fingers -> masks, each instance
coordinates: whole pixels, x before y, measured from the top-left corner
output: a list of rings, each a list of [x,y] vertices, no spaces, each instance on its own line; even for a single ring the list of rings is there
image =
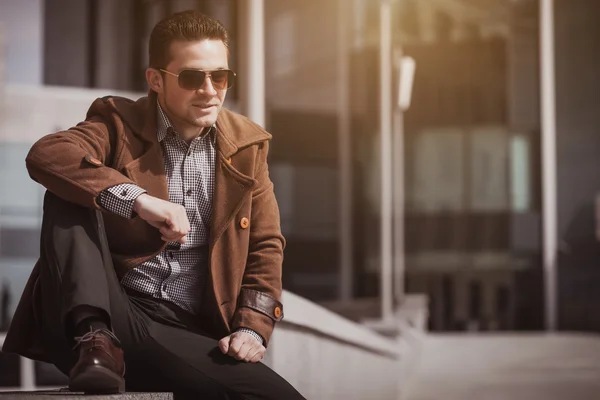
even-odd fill
[[[189,233],[190,229],[189,221],[184,207],[176,205],[173,205],[172,209],[167,214],[164,225],[159,229],[163,240],[168,241],[179,242],[183,244],[186,243],[186,235]]]
[[[227,354],[239,360],[244,359],[240,355],[243,350],[245,356],[249,350],[244,339],[244,337],[238,334],[231,335],[231,340],[229,350]]]
[[[188,232],[184,233],[177,231],[175,231],[166,226],[163,225],[159,230],[160,231],[162,240],[169,242],[179,242],[183,244],[186,242],[186,237],[187,233]]]
[[[248,362],[255,363],[261,361],[264,357],[264,356],[266,349],[261,345],[254,355],[250,356],[245,360]]]
[[[174,211],[172,220],[167,219],[167,224],[170,225],[173,230],[177,230],[182,233],[186,234],[190,231],[190,226],[186,211],[183,206],[177,206]]]
[[[260,361],[263,357],[266,349],[259,342],[254,339],[252,339],[245,344],[248,345],[248,351],[244,353],[244,349],[242,346],[242,350],[238,355],[240,360],[247,362],[256,362]]]
[[[218,343],[220,349],[223,354],[227,354],[229,350],[230,338],[230,336],[226,336],[219,341],[219,345]]]
[[[162,240],[169,242],[174,241],[182,243],[186,243],[186,236],[190,230],[190,225],[185,208],[181,205],[176,204],[160,199],[146,195],[140,195],[136,201],[135,210],[142,219],[160,231]]]
[[[240,361],[251,362],[258,362],[264,357],[265,349],[255,338],[250,335],[242,333],[234,333],[234,334],[220,340],[219,345],[222,352]]]

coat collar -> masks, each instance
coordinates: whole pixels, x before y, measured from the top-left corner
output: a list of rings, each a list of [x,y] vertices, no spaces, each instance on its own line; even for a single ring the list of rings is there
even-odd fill
[[[224,157],[228,158],[243,148],[262,142],[270,140],[273,137],[261,127],[244,116],[233,112],[227,109],[223,108],[220,113],[216,123],[217,143],[217,148],[222,152]]]
[[[122,121],[129,126],[133,134],[148,142],[153,143],[157,142],[157,109],[156,104],[157,94],[151,90],[148,95],[135,101],[115,96],[107,96],[100,102],[95,102],[88,113],[88,117],[99,114],[113,121],[112,114],[117,113]],[[229,158],[243,148],[269,140],[273,137],[261,127],[247,118],[230,110],[223,108],[220,113],[216,125],[216,145],[225,158]]]

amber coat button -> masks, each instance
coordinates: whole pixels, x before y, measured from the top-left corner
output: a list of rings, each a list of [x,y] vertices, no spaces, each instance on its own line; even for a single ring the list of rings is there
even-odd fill
[[[84,158],[87,162],[96,167],[99,167],[103,165],[101,161],[90,154],[86,154],[86,155]]]
[[[274,310],[274,315],[276,318],[280,318],[281,314],[281,309],[280,307],[276,307]]]
[[[248,228],[249,224],[249,222],[248,218],[244,217],[240,220],[240,226],[243,230],[244,229]]]

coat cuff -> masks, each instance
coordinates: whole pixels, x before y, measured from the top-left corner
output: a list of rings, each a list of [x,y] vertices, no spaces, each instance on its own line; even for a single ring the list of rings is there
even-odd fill
[[[234,315],[231,326],[233,331],[243,328],[250,329],[254,331],[262,337],[264,342],[263,345],[267,347],[276,322],[283,320],[283,307],[281,303],[272,296],[259,291],[248,289],[242,289],[238,301],[238,306]]]
[[[242,289],[238,302],[238,307],[246,307],[259,312],[271,318],[274,322],[278,322],[282,320],[284,316],[282,303],[272,296],[256,290],[248,289]]]

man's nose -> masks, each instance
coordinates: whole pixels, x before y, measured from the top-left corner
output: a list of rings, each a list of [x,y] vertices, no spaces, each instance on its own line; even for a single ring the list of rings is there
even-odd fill
[[[198,90],[198,91],[203,93],[206,94],[213,95],[213,96],[217,94],[217,92],[212,81],[211,77],[207,75],[203,84]]]

